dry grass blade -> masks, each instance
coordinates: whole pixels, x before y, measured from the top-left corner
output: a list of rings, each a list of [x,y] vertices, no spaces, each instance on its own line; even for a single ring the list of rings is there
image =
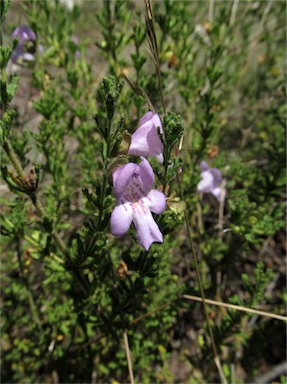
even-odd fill
[[[153,105],[145,91],[135,82],[123,71],[121,75],[127,82],[133,91],[139,96],[143,97],[147,102],[149,106],[149,109],[155,113],[155,109]]]
[[[235,22],[236,14],[238,7],[239,0],[234,0],[233,3],[232,8],[231,15],[229,23],[230,26],[233,26]]]
[[[128,338],[127,333],[125,330],[123,335],[124,337],[124,341],[126,354],[128,365],[128,367],[130,379],[131,384],[134,384],[134,377],[131,358],[130,352]]]
[[[151,311],[148,312],[143,315],[142,315],[139,317],[130,322],[130,325],[134,324],[144,319],[161,310],[171,305],[172,303],[173,302],[169,303],[168,303],[160,306]]]
[[[205,299],[205,302],[208,304],[219,306],[227,308],[255,314],[261,316],[268,317],[283,321],[287,321],[287,317],[280,315],[275,314],[249,308],[235,305],[208,299]],[[130,325],[134,324],[154,314],[171,305],[172,305],[173,302],[169,302],[171,303],[164,304],[158,307],[153,310],[146,313],[138,317],[130,322]],[[195,301],[202,302],[202,298],[198,296],[187,295],[183,295],[182,299],[183,298],[191,301]]]
[[[284,321],[287,321],[287,317],[275,314],[257,310],[250,308],[245,307],[232,304],[224,303],[225,302],[220,302],[208,299],[205,299],[205,302],[208,304],[224,307],[231,309],[237,310],[262,316],[268,317]],[[202,298],[197,296],[187,295],[183,295],[183,298],[191,301],[195,301],[202,302]]]
[[[266,372],[261,375],[254,378],[254,382],[257,384],[272,382],[278,377],[285,374],[286,377],[287,371],[287,362],[285,361],[283,361],[283,362],[277,365],[269,371]]]
[[[145,17],[146,23],[146,31],[147,37],[149,44],[155,63],[159,66],[160,61],[159,60],[159,52],[158,47],[155,30],[153,19],[153,15],[150,0],[145,0],[146,8],[146,13]]]
[[[159,52],[156,35],[152,10],[151,4],[150,0],[145,0],[146,10],[145,21],[146,19],[146,34],[148,41],[150,49],[151,55],[155,64],[156,72],[157,73],[158,83],[160,91],[161,100],[164,112],[165,114],[165,106],[164,102],[163,95],[161,80],[161,74],[160,65]]]

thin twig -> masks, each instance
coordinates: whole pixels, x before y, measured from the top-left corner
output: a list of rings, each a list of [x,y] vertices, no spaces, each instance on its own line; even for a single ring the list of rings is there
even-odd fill
[[[278,320],[287,321],[287,317],[271,313],[250,308],[232,304],[222,302],[214,301],[216,300],[205,299],[205,302],[208,304],[214,305],[227,308],[245,312],[259,315],[261,316],[273,318]],[[190,295],[185,295],[187,294],[183,295],[183,298],[188,300],[201,302],[203,301],[201,297]]]
[[[287,365],[286,361],[283,362],[277,365],[267,372],[261,375],[254,378],[254,382],[259,384],[273,382],[273,380],[284,374],[286,375],[287,373]]]
[[[265,8],[257,30],[257,33],[259,29],[260,31],[260,33],[266,21],[266,19],[270,11],[273,4],[273,0],[269,0],[267,3]]]
[[[244,66],[242,73],[242,77],[244,74],[248,69],[248,64],[253,56],[256,44],[260,35],[264,29],[264,25],[266,21],[268,15],[270,11],[273,4],[273,0],[269,0],[266,4],[266,6],[263,12],[261,19],[257,28],[256,29],[255,33],[251,36],[249,40],[249,44],[248,55],[244,63],[248,63]]]
[[[210,0],[209,3],[209,22],[211,23],[213,21],[214,11],[214,0]]]
[[[223,180],[223,182],[221,186],[221,193],[219,205],[219,209],[218,226],[218,237],[221,238],[223,237],[224,214],[224,209],[226,193],[226,180]]]
[[[38,313],[38,308],[35,302],[29,282],[25,275],[24,270],[21,254],[20,244],[18,241],[16,246],[17,250],[17,256],[20,269],[21,275],[20,275],[25,286],[28,297],[29,302],[32,316],[38,326],[41,332],[42,331],[43,331],[41,322],[40,317]]]
[[[16,154],[8,138],[5,137],[2,145],[14,168],[17,174],[22,187],[24,192],[29,196],[33,204],[37,210],[39,215],[44,222],[48,217],[44,207],[43,206],[36,195],[36,192],[31,190],[27,189],[26,177],[24,171]],[[78,269],[74,265],[72,261],[71,257],[66,247],[58,233],[52,228],[51,235],[59,249],[65,257],[68,265],[71,269],[72,274],[77,278],[84,292],[88,295],[89,288],[86,282]]]
[[[152,10],[151,1],[149,0],[145,0],[146,10],[145,21],[146,19],[146,33],[152,56],[154,60],[160,93],[161,100],[164,114],[165,112],[165,104],[163,95],[163,91],[161,79],[161,71],[160,66],[161,66],[160,62],[158,45],[155,31],[154,20]]]
[[[209,299],[205,299],[206,304],[214,305],[244,312],[249,313],[256,314],[260,316],[272,318],[283,321],[287,321],[287,317],[267,312],[246,307],[240,306],[219,301]],[[174,299],[174,300],[168,303],[161,305],[154,309],[140,316],[133,320],[128,324],[133,325],[156,313],[167,307],[171,306],[175,301],[182,299],[186,299],[191,301],[195,301],[202,302],[202,298],[198,296],[188,295],[183,295],[182,297]]]
[[[131,358],[130,352],[128,338],[127,333],[125,330],[123,334],[124,338],[124,341],[126,354],[128,365],[128,367],[130,379],[131,384],[134,384],[134,377]]]
[[[4,138],[3,143],[3,147],[10,160],[18,175],[18,177],[22,180],[20,181],[24,181],[25,177],[25,175],[22,167],[19,160],[12,147],[9,140],[6,138]]]
[[[159,311],[171,305],[174,302],[169,302],[171,303],[164,304],[148,312],[143,315],[142,315],[135,319],[130,322],[130,325],[134,324],[142,320]]]
[[[231,15],[229,23],[230,26],[233,26],[234,22],[235,22],[236,14],[238,6],[239,0],[234,0],[233,3],[232,8]]]
[[[214,305],[244,312],[249,313],[255,314],[260,316],[267,317],[283,321],[287,321],[287,317],[251,308],[240,306],[219,301],[209,299],[205,299],[206,304]],[[158,312],[165,308],[169,307],[175,302],[182,299],[186,299],[192,301],[202,302],[202,298],[198,296],[188,295],[183,295],[182,297],[174,299],[174,300],[168,303],[161,305],[154,309],[136,318],[129,323],[129,325],[133,325]]]

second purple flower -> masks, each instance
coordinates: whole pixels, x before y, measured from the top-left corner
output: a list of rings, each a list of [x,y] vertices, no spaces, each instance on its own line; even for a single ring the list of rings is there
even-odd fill
[[[214,195],[218,201],[220,201],[222,192],[221,184],[222,180],[222,174],[220,170],[216,168],[212,168],[204,161],[202,161],[199,167],[201,171],[201,177],[202,179],[198,184],[197,188],[198,192],[203,193],[210,193]]]
[[[158,114],[148,111],[142,118],[139,123],[139,128],[132,134],[132,138],[130,146],[128,153],[130,155],[150,157],[156,157],[160,163],[163,163],[163,151],[164,147],[162,142],[158,134],[158,128],[159,126],[160,133],[163,134],[163,130],[161,121]]]

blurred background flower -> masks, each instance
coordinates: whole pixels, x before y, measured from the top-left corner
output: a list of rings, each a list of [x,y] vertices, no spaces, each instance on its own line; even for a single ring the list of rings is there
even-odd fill
[[[202,172],[201,173],[202,180],[199,182],[197,188],[198,192],[203,193],[210,193],[214,195],[219,202],[221,197],[222,191],[221,185],[222,181],[222,174],[220,170],[216,168],[212,168],[204,161],[202,161],[199,167]]]
[[[19,39],[19,41],[11,56],[12,63],[16,64],[20,64],[24,61],[33,61],[34,59],[36,36],[33,30],[28,27],[29,26],[24,25],[16,28],[13,32],[11,36]]]

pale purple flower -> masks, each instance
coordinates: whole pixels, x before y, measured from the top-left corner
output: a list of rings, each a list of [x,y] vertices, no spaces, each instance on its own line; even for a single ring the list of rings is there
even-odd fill
[[[79,40],[77,36],[73,35],[74,36],[71,36],[70,40],[76,44],[77,46],[79,44]]]
[[[71,39],[70,39],[75,45],[75,47],[77,47],[79,43],[79,38],[78,40],[77,36],[71,36]],[[81,57],[81,53],[79,49],[77,49],[75,50],[75,54],[74,54],[76,59],[79,59]]]
[[[23,45],[25,42],[30,41],[36,41],[36,36],[35,34],[28,26],[24,25],[25,26],[18,27],[14,30],[11,36],[14,38],[19,38],[19,44]]]
[[[11,56],[11,59],[12,63],[17,63],[22,60],[27,61],[33,61],[35,56],[31,53],[27,52],[27,48],[25,47],[26,43],[31,42],[35,42],[36,40],[36,36],[35,34],[28,26],[24,25],[25,26],[18,27],[14,30],[11,36],[14,38],[19,38],[19,41],[14,50]]]
[[[161,214],[165,210],[166,204],[166,199],[164,194],[157,190],[152,189],[154,182],[154,173],[148,161],[142,157],[142,162],[138,165],[134,163],[129,163],[119,167],[112,174],[116,198],[118,203],[112,212],[110,224],[112,234],[117,237],[123,236],[128,230],[133,221],[136,230],[138,243],[147,251],[153,242],[163,242],[163,236],[151,213]]]
[[[131,142],[128,154],[131,155],[150,157],[156,157],[160,163],[163,163],[163,144],[158,134],[158,128],[159,126],[160,133],[163,134],[163,130],[161,121],[158,114],[155,114],[149,110],[142,118],[139,123],[139,128],[133,133]]]
[[[220,201],[222,190],[221,186],[222,180],[222,174],[220,170],[216,168],[210,168],[208,164],[204,161],[202,161],[199,167],[202,172],[201,173],[202,180],[199,183],[197,187],[198,192],[203,193],[210,193],[214,195],[218,201]]]
[[[43,55],[45,51],[43,45],[41,44],[39,44],[38,49],[40,55]]]

